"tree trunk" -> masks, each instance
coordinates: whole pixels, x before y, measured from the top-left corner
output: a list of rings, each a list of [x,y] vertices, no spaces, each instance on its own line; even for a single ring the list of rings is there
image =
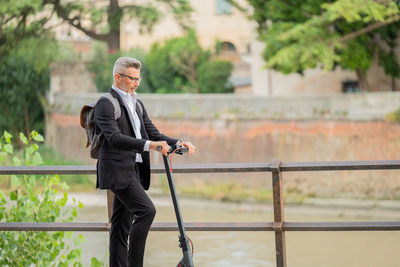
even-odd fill
[[[120,50],[120,31],[118,30],[114,30],[109,33],[108,39],[107,41],[109,53],[113,53],[119,50]]]
[[[360,69],[356,69],[356,72],[358,80],[359,87],[361,92],[369,92],[370,90],[368,83],[366,74]]]
[[[119,5],[119,1],[117,0],[109,0],[108,22],[110,30],[107,40],[108,48],[110,53],[113,53],[120,49],[120,26],[122,18],[123,13],[122,9]]]

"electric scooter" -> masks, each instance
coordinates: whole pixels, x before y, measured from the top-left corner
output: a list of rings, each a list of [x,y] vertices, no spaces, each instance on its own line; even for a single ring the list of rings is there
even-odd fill
[[[170,158],[174,153],[182,155],[184,153],[188,151],[188,149],[182,146],[178,147],[175,145],[168,151],[167,156],[163,155],[164,164],[166,172],[172,199],[176,216],[178,226],[180,235],[179,238],[179,245],[182,249],[183,257],[177,265],[177,267],[194,267],[193,261],[193,257],[191,248],[191,246],[193,250],[193,246],[190,242],[190,239],[186,236],[180,209],[178,202],[177,196],[172,175],[171,165],[169,161]]]

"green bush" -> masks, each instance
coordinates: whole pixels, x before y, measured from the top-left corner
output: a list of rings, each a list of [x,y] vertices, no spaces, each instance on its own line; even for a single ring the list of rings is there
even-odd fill
[[[42,176],[28,175],[11,175],[11,185],[13,189],[8,196],[0,191],[0,222],[72,222],[77,216],[77,208],[66,209],[68,195],[65,191],[61,198],[57,198],[58,190],[65,190],[69,188],[65,183],[61,183],[58,175],[46,175]],[[81,249],[72,247],[71,242],[66,242],[65,238],[71,235],[63,232],[25,231],[0,231],[0,266],[81,266]],[[38,151],[38,143],[43,142],[43,137],[35,131],[32,131],[28,139],[24,134],[20,133],[20,141],[24,146],[24,152],[20,155],[14,151],[11,141],[12,137],[6,130],[0,138],[0,165],[39,165],[43,163],[42,157]],[[84,240],[81,235],[72,242],[77,246]],[[96,259],[91,261],[98,267],[100,262]],[[78,203],[78,207],[83,208],[82,203]]]
[[[24,41],[17,47],[14,48],[2,62],[0,66],[0,111],[2,115],[0,117],[0,131],[8,130],[14,135],[18,135],[19,132],[31,132],[34,128],[43,134],[44,128],[44,106],[46,105],[45,96],[49,86],[49,63],[57,47],[56,43],[51,40],[39,40],[32,39]]]
[[[190,32],[189,34],[183,37],[178,37],[167,40],[165,43],[154,43],[146,57],[146,61],[149,72],[149,80],[150,86],[156,93],[212,93],[233,92],[233,88],[228,86],[228,79],[233,68],[231,63],[227,61],[213,61],[211,51],[202,49],[194,33]]]
[[[206,62],[199,67],[198,74],[199,78],[198,79],[199,89],[200,93],[232,93],[234,89],[233,85],[227,81],[233,69],[232,64],[227,61],[215,60],[213,61]]]
[[[146,63],[150,71],[149,75],[149,79],[150,85],[156,93],[175,93],[182,92],[181,87],[184,82],[184,78],[175,71],[170,60],[169,55],[166,48],[157,43],[152,46],[149,53],[146,56]]]
[[[95,191],[95,179],[94,175],[76,174],[64,174],[60,175],[60,179],[68,184],[70,191],[79,191],[77,192],[86,191]],[[57,152],[52,149],[47,147],[43,145],[39,145],[39,152],[43,160],[43,165],[83,165],[86,163],[79,161],[67,159]],[[7,192],[11,190],[10,185],[10,176],[6,175],[2,175],[0,178],[0,190]],[[13,153],[19,153],[18,151]]]
[[[210,57],[210,52],[202,49],[199,44],[196,37],[192,32],[186,36],[173,38],[168,40],[164,43],[156,43],[151,47],[150,51],[146,56],[146,60],[150,73],[150,81],[151,87],[156,88],[156,92],[164,92],[175,93],[179,92],[190,93],[198,93],[197,82],[197,70],[201,64],[207,61]]]

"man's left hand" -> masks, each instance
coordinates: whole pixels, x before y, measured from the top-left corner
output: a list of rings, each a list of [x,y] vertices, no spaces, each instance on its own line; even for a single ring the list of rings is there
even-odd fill
[[[190,142],[185,141],[181,141],[177,144],[183,146],[189,149],[188,150],[189,155],[191,155],[195,153],[196,147]]]

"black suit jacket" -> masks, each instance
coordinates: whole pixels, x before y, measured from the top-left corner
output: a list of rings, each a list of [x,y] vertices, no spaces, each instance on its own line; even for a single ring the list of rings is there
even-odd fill
[[[114,117],[114,108],[112,103],[107,98],[101,98],[96,105],[94,119],[97,131],[101,131],[103,133],[100,139],[100,143],[99,158],[97,164],[97,187],[101,189],[122,189],[131,183],[132,179],[139,179],[145,190],[149,189],[150,183],[150,153],[143,151],[146,140],[159,141],[166,141],[170,145],[176,144],[179,139],[170,138],[160,133],[148,116],[145,108],[141,102],[136,104],[136,110],[141,123],[141,131],[142,139],[136,139],[132,124],[133,120],[119,94],[115,90],[110,89],[110,93],[117,99],[121,107],[121,117],[116,121]],[[140,171],[140,177],[136,177],[135,165],[136,153],[141,153],[143,161]],[[141,103],[143,107],[143,114],[138,108]]]

